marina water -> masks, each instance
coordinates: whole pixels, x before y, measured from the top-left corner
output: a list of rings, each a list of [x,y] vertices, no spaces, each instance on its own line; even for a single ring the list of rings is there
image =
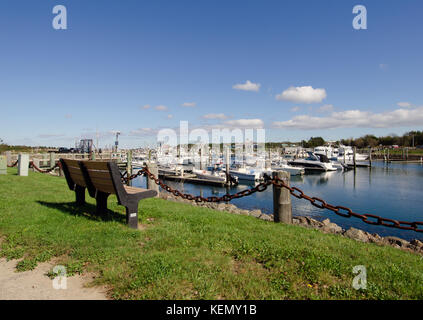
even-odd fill
[[[309,174],[291,177],[291,186],[299,187],[308,195],[318,197],[333,205],[345,206],[360,214],[368,213],[387,218],[406,221],[423,221],[423,165],[415,163],[392,163],[374,162],[372,168],[359,168],[344,172],[339,171]],[[371,233],[377,233],[382,236],[396,236],[407,240],[416,239],[423,239],[423,233],[379,226],[369,225],[354,217],[348,218],[341,217],[326,209],[322,210],[311,205],[308,201],[292,197],[293,216],[307,216],[320,220],[328,219],[346,229],[352,227],[364,230]],[[241,181],[237,187],[226,188],[165,181],[170,186],[182,192],[206,197],[213,196],[222,196],[228,192],[232,194],[255,185]],[[253,194],[230,202],[242,209],[259,209],[268,214],[273,213],[273,195],[271,185],[266,191]],[[144,177],[134,180],[134,186],[145,187],[146,183]]]

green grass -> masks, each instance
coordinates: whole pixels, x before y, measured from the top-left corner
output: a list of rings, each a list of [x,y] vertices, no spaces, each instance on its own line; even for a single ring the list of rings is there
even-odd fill
[[[110,213],[101,218],[94,216],[94,201],[87,195],[88,204],[80,209],[73,205],[74,193],[69,190],[64,179],[31,172],[29,177],[18,177],[15,169],[8,169],[8,176],[0,176],[0,234],[2,238],[0,255],[9,259],[20,259],[17,269],[21,271],[35,268],[37,263],[54,259],[55,263],[66,265],[69,275],[91,271],[98,275],[93,283],[110,287],[110,297],[117,299],[423,299],[423,261],[421,256],[391,248],[361,243],[345,238],[295,226],[278,224],[262,221],[252,217],[231,214],[158,199],[149,199],[141,201],[140,216],[145,230],[130,230],[124,223],[124,208],[117,205],[115,196],[109,198]],[[356,291],[352,286],[354,275],[351,271],[355,265],[364,265],[367,269],[367,290]]]

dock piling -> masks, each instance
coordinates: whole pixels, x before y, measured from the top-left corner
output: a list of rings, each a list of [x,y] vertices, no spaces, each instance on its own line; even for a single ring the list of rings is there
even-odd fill
[[[273,184],[273,198],[274,218],[274,222],[278,223],[280,222],[288,224],[292,224],[292,209],[291,196],[289,190],[285,188],[278,187]],[[289,187],[290,181],[290,174],[285,171],[276,171],[272,173],[272,178],[278,178],[284,181]]]
[[[354,146],[353,153],[353,162],[354,170],[356,170],[356,146]]]
[[[147,189],[156,191],[157,192],[157,196],[155,197],[159,197],[159,186],[155,183],[156,182],[148,177],[147,178]],[[158,167],[156,163],[148,162],[147,164],[147,168],[155,177],[159,177]]]

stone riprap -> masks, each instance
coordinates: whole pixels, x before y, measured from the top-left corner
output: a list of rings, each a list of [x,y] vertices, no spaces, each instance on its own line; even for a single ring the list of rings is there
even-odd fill
[[[350,238],[360,242],[373,243],[380,245],[385,245],[400,249],[417,253],[423,254],[423,242],[416,239],[409,241],[392,236],[382,237],[375,233],[371,234],[365,231],[351,227],[347,230],[332,222],[328,219],[321,221],[305,216],[295,216],[293,219],[293,224],[308,228],[320,230],[321,232],[335,234]],[[267,221],[273,221],[273,214],[268,214],[262,213],[260,209],[249,210],[241,209],[233,204],[227,203],[205,203],[201,202],[199,203],[173,196],[171,193],[161,191],[160,198],[171,201],[186,203],[195,206],[204,207],[220,211],[223,211],[235,214],[250,216]]]

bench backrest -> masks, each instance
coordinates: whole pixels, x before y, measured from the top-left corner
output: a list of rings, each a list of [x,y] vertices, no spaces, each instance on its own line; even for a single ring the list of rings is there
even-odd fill
[[[126,192],[122,183],[119,169],[115,162],[110,162],[84,161],[80,161],[80,165],[83,172],[87,177],[87,187],[91,195],[92,194],[97,192],[101,192],[111,194],[116,194],[119,201],[126,196]]]
[[[80,168],[79,161],[76,160],[64,159],[63,158],[59,160],[62,166],[62,169],[66,178],[68,185],[71,190],[75,190],[76,185],[83,187],[87,187],[84,177],[83,173]]]

